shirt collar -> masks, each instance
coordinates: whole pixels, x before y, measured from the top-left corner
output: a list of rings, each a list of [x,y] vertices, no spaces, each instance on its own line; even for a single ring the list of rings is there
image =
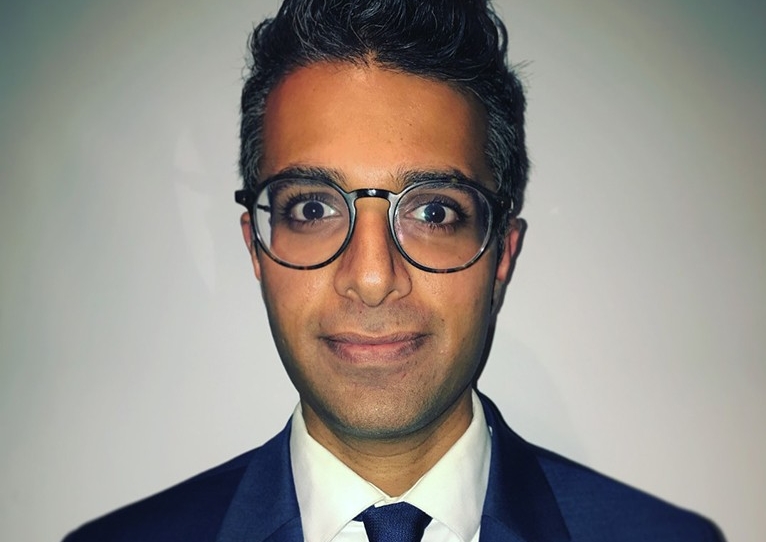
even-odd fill
[[[488,482],[491,446],[489,431],[480,401],[476,393],[472,392],[473,418],[466,431],[434,466],[411,488],[401,496],[392,498],[354,472],[308,434],[299,403],[293,414],[290,439],[291,463],[305,540],[309,542],[329,542],[350,521],[370,505],[404,501],[416,506],[458,535],[465,542],[469,542],[478,529]]]

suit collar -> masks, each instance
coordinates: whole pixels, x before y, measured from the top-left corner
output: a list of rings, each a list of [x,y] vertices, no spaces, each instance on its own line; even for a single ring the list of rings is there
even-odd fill
[[[303,537],[298,506],[290,463],[289,438],[291,424],[289,422],[284,430],[253,453],[253,457],[230,504],[216,542],[303,542]]]
[[[569,534],[552,490],[531,446],[511,431],[502,418],[496,406],[486,397],[480,394],[487,422],[492,431],[492,450],[489,485],[484,505],[480,538],[480,542],[490,542],[498,540],[561,542],[570,540]]]
[[[492,431],[492,446],[489,484],[482,514],[480,542],[510,541],[521,542],[564,542],[571,539],[555,498],[532,447],[515,434],[505,423],[495,405],[487,397],[480,395],[486,419]],[[303,535],[290,462],[289,437],[291,426],[289,422],[284,430],[256,451],[245,473],[224,519],[217,542],[303,542]]]

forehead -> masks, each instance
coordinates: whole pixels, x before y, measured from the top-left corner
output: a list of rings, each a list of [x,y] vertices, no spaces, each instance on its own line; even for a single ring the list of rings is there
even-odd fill
[[[469,177],[491,184],[491,176],[484,152],[486,136],[486,115],[479,101],[446,83],[373,65],[360,65],[327,62],[314,64],[294,71],[277,84],[267,98],[263,129],[263,155],[260,170],[264,178],[290,167],[322,167],[341,171],[350,184],[362,186],[378,186],[387,180],[392,181],[398,171],[429,170],[459,171]]]

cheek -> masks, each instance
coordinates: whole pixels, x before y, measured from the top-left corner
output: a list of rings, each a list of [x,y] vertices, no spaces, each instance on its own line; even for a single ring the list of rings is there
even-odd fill
[[[423,291],[428,291],[431,299],[438,299],[444,310],[451,312],[461,312],[466,315],[472,314],[486,304],[490,302],[494,284],[494,268],[492,258],[483,258],[467,269],[453,273],[439,274],[425,273],[422,282]]]
[[[296,384],[306,378],[303,372],[307,365],[300,360],[311,359],[312,353],[309,346],[311,342],[309,338],[315,328],[317,306],[322,304],[321,291],[326,290],[315,280],[311,280],[311,272],[289,269],[272,262],[261,262],[262,274],[261,289],[268,316],[271,332],[281,360],[291,379]]]
[[[473,343],[482,341],[483,333],[490,314],[493,278],[489,270],[482,267],[474,266],[466,270],[448,275],[432,275],[424,287],[428,289],[430,300],[439,307],[433,307],[447,335],[446,348],[462,349]]]
[[[262,293],[272,327],[282,334],[291,334],[293,329],[306,329],[306,321],[313,312],[314,305],[322,303],[328,288],[328,283],[320,277],[318,271],[307,271],[290,269],[262,258],[261,263],[261,285]]]

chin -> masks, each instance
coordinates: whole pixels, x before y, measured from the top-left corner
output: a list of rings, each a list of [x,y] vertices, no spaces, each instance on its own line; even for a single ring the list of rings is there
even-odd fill
[[[357,439],[370,440],[395,440],[409,436],[425,428],[438,419],[441,413],[438,407],[430,401],[425,401],[421,395],[416,398],[408,400],[397,397],[390,397],[383,400],[358,402],[344,408],[332,408],[336,411],[331,416],[337,429],[344,434]]]

